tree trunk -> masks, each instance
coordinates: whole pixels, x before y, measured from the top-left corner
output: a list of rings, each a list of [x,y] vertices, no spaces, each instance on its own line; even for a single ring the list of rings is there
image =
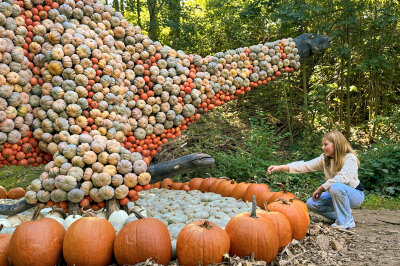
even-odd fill
[[[286,83],[287,82],[283,81],[283,88],[285,103],[286,116],[287,118],[288,130],[290,134],[289,139],[290,144],[294,143],[293,142],[293,135],[291,123],[291,116],[290,111],[288,98],[286,90]]]
[[[346,102],[346,117],[345,134],[348,140],[350,136],[351,111],[350,103],[350,96],[351,76],[351,48],[350,46],[348,57],[348,61],[347,72],[348,70],[347,77],[347,83]],[[347,25],[347,45],[351,46],[350,45],[350,32],[349,25]]]
[[[170,0],[168,1],[169,13],[169,23],[170,31],[169,35],[171,40],[171,46],[176,48],[177,50],[179,47],[180,29],[181,9],[180,0]]]
[[[310,130],[313,126],[312,120],[311,123],[310,123],[308,115],[308,94],[307,73],[306,60],[305,60],[302,65],[302,81],[304,96],[304,107],[303,105],[304,113],[304,120],[306,124],[308,130]]]
[[[141,19],[141,0],[136,0],[136,7],[137,19],[137,23],[140,28],[142,28]]]
[[[116,9],[114,10],[119,12],[120,10],[119,1],[118,0],[113,0],[113,8]]]
[[[150,20],[149,23],[149,31],[148,29],[150,39],[154,41],[158,40],[158,33],[157,14],[157,0],[147,0],[147,2],[149,13]]]

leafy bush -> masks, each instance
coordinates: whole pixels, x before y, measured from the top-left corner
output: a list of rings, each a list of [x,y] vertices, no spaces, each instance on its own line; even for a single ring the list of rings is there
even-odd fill
[[[359,176],[362,183],[368,191],[391,196],[399,195],[400,189],[400,143],[393,143],[385,141],[387,142],[381,142],[373,145],[369,148],[361,152],[359,152],[361,165],[359,171]]]

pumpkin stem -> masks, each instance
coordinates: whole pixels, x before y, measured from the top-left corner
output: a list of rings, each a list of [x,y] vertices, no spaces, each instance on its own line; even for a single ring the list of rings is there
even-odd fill
[[[276,183],[276,185],[280,186],[285,194],[286,192],[287,194],[287,190],[285,186],[281,183]]]
[[[64,209],[58,208],[53,208],[51,212],[53,213],[56,212],[62,215],[63,217],[64,220],[67,216],[67,214],[62,210]]]
[[[84,217],[96,217],[96,214],[93,212],[83,210],[83,207],[81,210],[83,218]]]
[[[203,224],[199,226],[207,229],[210,229],[212,227],[209,222],[208,220],[205,220]]]
[[[265,178],[258,178],[257,181],[257,183],[270,183],[270,180]]]
[[[3,229],[4,225],[5,224],[0,224],[0,231]]]
[[[107,215],[109,216],[115,211],[119,211],[120,209],[119,201],[115,198],[113,198],[111,199],[106,201],[106,205]]]
[[[32,216],[32,219],[30,220],[35,221],[38,219],[40,212],[45,206],[44,204],[41,204],[37,205],[37,206]]]
[[[75,210],[78,214],[80,207],[78,203],[71,202],[68,202],[68,212],[71,216]]]
[[[275,201],[277,202],[281,201],[282,202],[286,205],[291,205],[284,199],[280,198]]]
[[[265,210],[269,212],[271,212],[271,211],[268,207],[268,205],[266,201],[263,202],[264,208]]]
[[[144,219],[145,217],[139,212],[138,212],[132,208],[132,209],[129,210],[129,214],[133,213],[138,219]]]
[[[257,218],[256,213],[256,209],[257,205],[256,202],[256,198],[254,194],[252,197],[252,210],[250,216],[250,217],[255,218]]]

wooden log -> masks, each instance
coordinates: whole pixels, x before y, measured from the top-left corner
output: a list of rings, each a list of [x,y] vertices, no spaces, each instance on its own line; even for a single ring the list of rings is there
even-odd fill
[[[192,170],[196,169],[209,167],[215,163],[215,161],[210,155],[203,153],[195,153],[188,155],[175,159],[169,161],[163,162],[149,166],[147,171],[151,174],[152,178],[151,179],[151,184],[162,180],[168,177],[172,177],[178,175],[180,175]]]

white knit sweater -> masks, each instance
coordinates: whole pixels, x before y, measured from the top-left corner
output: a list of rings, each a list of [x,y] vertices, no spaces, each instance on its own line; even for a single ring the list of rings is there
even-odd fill
[[[293,162],[288,164],[290,173],[301,173],[319,171],[323,171],[325,176],[325,183],[321,185],[328,191],[330,187],[333,183],[342,183],[350,186],[354,188],[358,186],[360,182],[358,178],[358,166],[356,156],[353,154],[349,153],[344,156],[344,161],[342,169],[339,171],[334,171],[333,166],[333,159],[331,159],[331,165],[330,169],[325,169],[324,164],[324,154],[312,160],[306,162],[302,161]]]

